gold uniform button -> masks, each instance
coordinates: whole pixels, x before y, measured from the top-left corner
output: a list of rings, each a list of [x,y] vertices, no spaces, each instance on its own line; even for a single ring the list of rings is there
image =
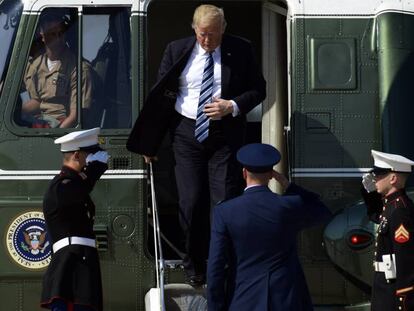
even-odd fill
[[[401,301],[403,301],[403,298],[401,297],[398,299]]]

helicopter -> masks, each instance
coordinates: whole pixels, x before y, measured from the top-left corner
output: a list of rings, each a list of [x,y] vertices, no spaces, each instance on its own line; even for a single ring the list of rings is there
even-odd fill
[[[105,310],[145,310],[145,294],[157,284],[153,234],[154,221],[151,206],[148,169],[141,157],[127,151],[125,145],[132,126],[141,109],[148,91],[155,81],[163,50],[169,41],[192,34],[191,23],[192,13],[200,1],[144,0],[1,0],[0,5],[0,183],[0,293],[3,310],[38,310],[42,276],[50,261],[51,249],[42,212],[42,199],[48,183],[59,171],[61,155],[53,140],[74,130],[101,127],[100,142],[110,155],[109,169],[95,187],[92,197],[96,205],[95,231],[101,264]],[[369,222],[360,195],[361,177],[372,165],[370,149],[394,152],[414,159],[414,147],[408,143],[413,116],[411,105],[414,66],[413,57],[414,4],[406,0],[330,1],[326,0],[246,1],[211,1],[224,10],[228,24],[226,31],[248,38],[253,44],[267,83],[267,99],[248,115],[247,142],[267,142],[281,150],[283,160],[277,168],[294,182],[317,193],[336,216],[326,226],[307,230],[298,236],[298,250],[315,307],[326,310],[369,310],[375,225]],[[93,87],[90,106],[86,108],[82,94],[83,70],[76,70],[76,123],[68,128],[51,127],[41,128],[31,126],[23,110],[28,96],[25,81],[27,67],[44,49],[39,27],[41,16],[51,13],[63,15],[66,25],[65,44],[77,58],[77,69],[85,63],[90,67]],[[154,164],[154,178],[165,265],[164,280],[166,285],[183,283],[182,252],[178,227],[178,200],[175,186],[174,163],[170,143],[166,137],[159,152],[159,161]],[[279,188],[272,183],[272,189],[277,192]]]

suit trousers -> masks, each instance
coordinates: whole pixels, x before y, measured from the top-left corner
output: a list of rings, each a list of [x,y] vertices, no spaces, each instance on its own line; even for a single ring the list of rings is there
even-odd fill
[[[183,231],[186,256],[184,260],[184,267],[188,276],[206,274],[206,261],[208,257],[210,222],[210,211],[218,202],[232,198],[241,194],[243,183],[241,167],[236,160],[235,151],[231,149],[227,143],[222,130],[222,121],[210,121],[208,138],[200,144],[195,138],[195,121],[177,113],[171,129],[172,142],[176,165],[175,171],[179,201],[179,222]]]

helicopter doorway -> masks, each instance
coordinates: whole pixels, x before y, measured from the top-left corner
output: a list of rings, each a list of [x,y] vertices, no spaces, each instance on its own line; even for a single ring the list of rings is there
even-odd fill
[[[147,23],[147,61],[147,86],[148,90],[155,83],[158,69],[164,50],[168,43],[174,40],[194,35],[191,25],[194,9],[201,3],[190,1],[159,1],[155,0],[149,4]],[[154,164],[154,174],[157,198],[160,216],[160,225],[164,241],[163,247],[165,259],[171,261],[180,260],[183,254],[183,236],[178,221],[178,197],[175,183],[174,168],[174,158],[169,137],[166,137],[158,153],[159,160]],[[265,8],[262,1],[221,1],[212,3],[223,8],[227,23],[226,33],[232,34],[246,38],[251,41],[254,48],[256,58],[261,66],[268,84],[267,93],[276,94],[276,90],[272,90],[275,86],[275,78],[264,69],[272,56],[263,50],[268,48],[269,43],[264,42],[276,34],[264,34],[263,29]],[[249,143],[262,141],[262,114],[272,112],[276,95],[272,95],[271,99],[265,102],[248,114],[248,121],[246,142]],[[153,254],[152,222],[151,215],[148,215],[148,234],[147,245],[149,253]],[[278,73],[278,77],[284,75],[282,71],[286,72],[286,59],[282,63],[283,70]],[[286,24],[283,24],[284,34],[280,40],[286,41]],[[286,86],[286,77],[284,82],[279,82],[278,89]],[[280,58],[286,58],[286,51]],[[272,67],[280,65],[272,62]],[[281,46],[287,47],[285,41]],[[286,94],[286,90],[279,92]],[[269,58],[265,60],[264,55]]]
[[[276,147],[282,153],[282,159],[276,168],[281,172],[287,176],[289,175],[288,167],[289,162],[288,141],[290,124],[289,120],[288,93],[288,54],[287,45],[288,39],[286,19],[287,13],[287,7],[267,2],[263,5],[262,12],[262,54],[263,74],[267,82],[267,96],[262,105],[261,118],[261,124],[262,142],[270,144]],[[279,186],[276,182],[272,181],[271,186],[274,191],[280,192]]]

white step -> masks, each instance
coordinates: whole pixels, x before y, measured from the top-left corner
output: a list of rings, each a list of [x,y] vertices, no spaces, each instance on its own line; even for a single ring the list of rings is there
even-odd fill
[[[166,311],[207,311],[207,301],[205,292],[205,288],[195,288],[190,285],[186,284],[176,283],[178,284],[169,284],[165,285],[164,291],[165,303]],[[158,297],[159,293],[155,289],[151,289],[145,296],[145,301],[146,311],[160,311],[157,305]]]

